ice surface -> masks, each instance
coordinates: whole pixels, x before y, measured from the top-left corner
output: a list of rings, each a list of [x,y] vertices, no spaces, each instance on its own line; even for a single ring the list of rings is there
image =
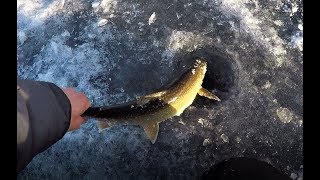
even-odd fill
[[[53,82],[62,87],[72,86],[86,94],[94,106],[107,105],[124,102],[159,89],[173,79],[188,65],[190,57],[202,56],[208,59],[208,71],[203,85],[211,91],[217,94],[222,102],[215,102],[199,97],[182,115],[160,123],[160,130],[156,143],[152,145],[145,135],[142,127],[132,126],[118,126],[99,133],[94,119],[90,119],[81,129],[66,134],[62,139],[47,150],[36,156],[24,171],[19,175],[17,179],[68,179],[72,178],[93,179],[109,178],[114,179],[131,176],[147,179],[156,177],[193,179],[218,162],[233,157],[252,157],[266,161],[289,176],[293,173],[297,175],[296,179],[303,179],[302,169],[303,125],[303,95],[302,91],[303,41],[302,2],[297,0],[278,0],[274,1],[248,0],[207,0],[159,1],[93,0],[17,0],[17,71],[19,77]]]

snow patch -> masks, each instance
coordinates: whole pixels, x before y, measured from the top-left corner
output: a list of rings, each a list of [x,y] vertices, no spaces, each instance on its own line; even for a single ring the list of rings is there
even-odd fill
[[[280,107],[280,108],[277,109],[276,113],[281,122],[286,123],[292,122],[291,121],[293,118],[293,114],[289,109]]]

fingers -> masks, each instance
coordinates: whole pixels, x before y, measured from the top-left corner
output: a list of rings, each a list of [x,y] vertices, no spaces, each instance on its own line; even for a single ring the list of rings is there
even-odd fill
[[[67,96],[70,102],[71,106],[71,120],[69,128],[69,130],[74,130],[80,128],[81,124],[85,122],[85,119],[82,117],[81,116],[91,105],[90,101],[88,99],[84,93],[78,92],[73,88],[63,88],[63,90]]]
[[[82,115],[85,111],[86,110],[90,107],[91,103],[90,102],[84,93],[78,92],[73,88],[65,88],[63,90],[69,99],[71,104],[72,110],[72,114],[77,115]]]
[[[75,117],[72,117],[68,131],[70,131],[75,130],[80,128],[81,124],[83,124],[85,120],[84,119],[83,117],[79,116]]]
[[[74,115],[79,115],[79,116],[83,114],[85,110],[87,110],[90,106],[90,102],[87,98],[83,93],[75,93],[71,96],[73,97],[70,97],[71,101],[71,105],[73,108],[72,110]]]
[[[79,98],[79,101],[80,105],[78,105],[82,108],[79,108],[79,115],[82,115],[91,105],[90,101],[88,99],[85,95],[86,94],[80,93],[78,93],[77,98]]]

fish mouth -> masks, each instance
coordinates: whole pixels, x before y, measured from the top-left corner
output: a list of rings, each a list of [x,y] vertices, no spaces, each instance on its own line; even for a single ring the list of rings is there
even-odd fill
[[[196,60],[195,58],[195,63],[194,67],[199,67],[200,65],[200,68],[208,66],[207,65],[207,60],[203,58],[197,58]]]

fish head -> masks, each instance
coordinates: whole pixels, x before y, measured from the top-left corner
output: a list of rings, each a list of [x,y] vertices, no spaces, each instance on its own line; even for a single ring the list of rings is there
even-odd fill
[[[202,79],[205,75],[207,68],[207,61],[203,59],[196,59],[194,65],[194,66],[191,72],[197,76],[198,76]]]

